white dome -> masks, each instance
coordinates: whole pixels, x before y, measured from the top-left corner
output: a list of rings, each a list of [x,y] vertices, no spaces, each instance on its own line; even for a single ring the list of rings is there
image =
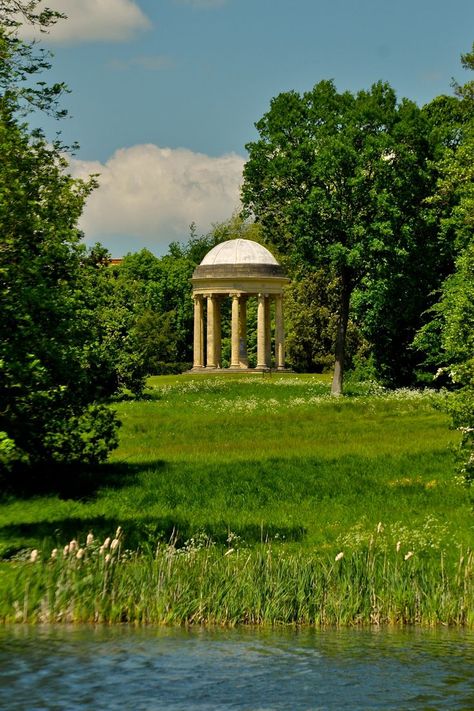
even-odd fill
[[[253,241],[239,238],[230,240],[219,244],[209,251],[202,261],[200,265],[221,265],[228,264],[232,265],[249,264],[261,264],[278,265],[278,263],[270,252],[263,246]]]

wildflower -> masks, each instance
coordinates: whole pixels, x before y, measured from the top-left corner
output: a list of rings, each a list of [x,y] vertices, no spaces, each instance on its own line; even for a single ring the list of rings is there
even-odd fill
[[[234,550],[234,548],[230,548],[223,554],[226,556],[230,555]]]
[[[414,552],[413,551],[409,551],[405,554],[404,559],[405,561],[411,558],[414,554]]]
[[[91,546],[94,540],[94,537],[92,533],[93,532],[89,532],[86,539],[86,546]]]
[[[344,557],[344,552],[341,551],[335,556],[335,560],[336,562],[340,560]]]
[[[119,543],[119,542],[118,538],[114,538],[111,543],[110,546],[110,550],[113,551],[118,547]]]
[[[401,541],[399,540],[398,542],[397,540],[396,549],[397,554],[400,550],[401,546]]]
[[[109,563],[111,559],[111,557],[110,553],[107,553],[104,560],[105,560],[105,563]]]
[[[37,549],[33,549],[31,552],[30,557],[30,561],[33,563],[37,561],[39,553]]]
[[[81,559],[84,557],[84,552],[85,552],[83,548],[79,548],[76,554],[76,558],[80,560]]]
[[[69,546],[69,550],[70,552],[74,552],[78,548],[78,544],[76,540],[74,539],[70,541]]]
[[[66,544],[63,549],[63,556],[66,558],[69,552],[69,544]]]
[[[377,533],[379,534],[383,532],[384,528],[384,527],[381,521],[377,525]]]
[[[56,559],[58,551],[57,547],[51,550],[51,559]]]
[[[122,530],[121,526],[118,526],[116,530],[115,537],[115,538],[119,538],[121,536]]]

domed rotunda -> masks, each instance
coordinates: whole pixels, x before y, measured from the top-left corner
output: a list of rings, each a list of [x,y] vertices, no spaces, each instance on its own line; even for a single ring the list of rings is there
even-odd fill
[[[221,368],[221,306],[224,299],[231,298],[231,361],[228,370],[233,372],[249,370],[247,350],[247,302],[250,297],[258,299],[257,316],[257,371],[269,370],[272,366],[272,352],[271,313],[273,303],[275,328],[274,339],[274,368],[285,371],[284,351],[283,288],[289,281],[282,268],[267,249],[254,241],[242,239],[234,239],[219,244],[209,251],[195,271],[192,278],[194,305],[194,359],[192,372],[207,372]]]

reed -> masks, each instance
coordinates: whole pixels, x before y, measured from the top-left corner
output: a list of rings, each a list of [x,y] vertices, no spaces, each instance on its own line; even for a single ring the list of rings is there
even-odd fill
[[[336,553],[302,550],[292,551],[268,542],[248,548],[234,548],[232,538],[224,548],[203,536],[178,549],[173,541],[158,544],[155,550],[131,551],[124,548],[124,541],[120,530],[100,544],[90,539],[82,545],[74,540],[59,550],[54,549],[49,555],[37,550],[30,551],[27,559],[13,563],[15,573],[9,577],[0,602],[0,619],[6,622],[60,623],[118,623],[166,625],[186,624],[319,625],[459,625],[474,626],[474,555],[469,549],[454,556],[438,550],[435,554],[420,554],[399,546],[388,548],[383,532],[375,530],[368,545],[354,550],[347,548]]]

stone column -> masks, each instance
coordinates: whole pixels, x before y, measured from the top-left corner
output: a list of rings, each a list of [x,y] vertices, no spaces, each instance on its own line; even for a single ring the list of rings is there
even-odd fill
[[[239,330],[239,364],[241,368],[248,368],[247,339],[247,297],[242,295],[241,294],[240,301]]]
[[[235,293],[232,296],[231,336],[231,368],[239,368],[239,295]]]
[[[265,295],[259,292],[258,297],[257,322],[257,369],[266,369],[266,328],[265,317],[266,313],[265,302]]]
[[[284,328],[283,305],[283,295],[281,294],[275,297],[275,366],[277,370],[285,370],[285,337]]]
[[[203,310],[203,297],[197,294],[194,298],[194,347],[193,368],[200,368],[204,366],[204,341],[203,334],[204,336],[203,327],[204,317]]]
[[[271,298],[268,294],[265,299],[265,360],[267,367],[271,368],[271,313],[270,308],[271,302]]]
[[[214,360],[217,368],[221,368],[221,349],[222,351],[221,342],[221,302],[220,298],[216,296],[215,298],[214,317],[215,321],[214,328],[214,342],[215,358]]]
[[[207,368],[216,368],[215,353],[215,338],[214,334],[215,324],[215,297],[212,295],[207,295]]]

